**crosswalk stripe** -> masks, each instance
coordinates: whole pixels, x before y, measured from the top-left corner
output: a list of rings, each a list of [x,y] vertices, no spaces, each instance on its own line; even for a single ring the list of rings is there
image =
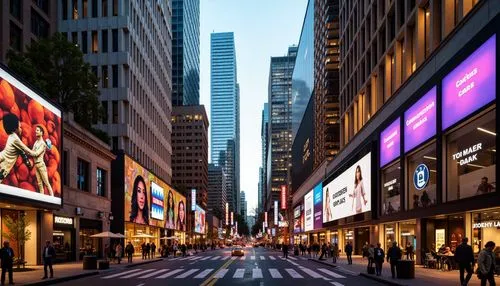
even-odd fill
[[[245,260],[247,258],[245,256],[241,256],[240,260]]]
[[[236,270],[234,276],[233,274],[233,278],[242,278],[244,277],[245,269],[242,269],[240,268]]]
[[[147,270],[136,272],[135,272],[131,274],[129,274],[125,276],[120,277],[120,279],[124,279],[133,277],[148,273],[157,270],[155,269],[147,269]]]
[[[270,268],[269,271],[272,278],[283,278],[282,276],[277,269],[273,268]]]
[[[223,261],[228,259],[231,257],[229,256],[224,256],[224,258],[223,256],[221,260],[223,260]]]
[[[338,282],[333,281],[329,283],[333,284],[331,285],[339,286],[343,286],[345,285]]]
[[[176,270],[172,270],[172,271],[156,277],[156,279],[161,279],[169,277],[174,275],[184,270],[185,269],[174,269]]]
[[[273,256],[269,256],[269,257],[271,260],[275,260],[277,259]]]
[[[128,274],[129,273],[136,272],[141,270],[143,269],[135,269],[131,270],[123,272],[118,273],[101,278],[103,279],[107,279],[114,278],[119,276]]]
[[[346,277],[341,275],[331,271],[327,269],[322,268],[318,268],[318,270],[331,276],[335,278],[344,278]]]
[[[216,260],[220,258],[220,256],[216,256],[211,259],[212,260]]]
[[[262,260],[266,260],[264,256],[260,256],[261,261]]]
[[[155,276],[159,274],[169,270],[170,269],[163,269],[159,270],[155,272],[150,273],[146,275],[141,276],[138,278],[142,279],[149,278],[153,276]]]
[[[263,277],[262,270],[259,268],[254,268],[252,272],[252,279],[264,278]]]
[[[209,259],[213,256],[207,256],[201,259],[200,260],[200,261]]]
[[[200,269],[191,269],[187,271],[186,272],[175,277],[175,279],[180,279],[185,278],[194,273],[198,271]]]
[[[293,260],[297,260],[297,258],[293,257],[288,257],[288,258]]]
[[[193,278],[200,279],[206,277],[209,273],[213,271],[213,269],[207,269],[201,272]]]
[[[325,277],[318,273],[310,269],[304,267],[300,267],[302,268],[300,269],[309,275],[313,278],[325,278]]]
[[[255,256],[251,256],[251,260],[255,260],[256,257]]]
[[[229,270],[230,269],[221,269],[221,270],[217,272],[214,276],[214,278],[219,279],[225,278],[224,277]]]
[[[298,273],[293,269],[286,268],[288,269],[284,269],[290,274],[291,277],[292,275],[292,278],[304,278],[303,276]]]
[[[231,261],[232,259],[233,261],[237,259],[237,257],[231,257]]]

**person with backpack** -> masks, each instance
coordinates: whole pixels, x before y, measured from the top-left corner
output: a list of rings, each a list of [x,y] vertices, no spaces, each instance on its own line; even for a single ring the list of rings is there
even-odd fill
[[[381,244],[379,243],[378,242],[376,248],[374,248],[374,256],[375,268],[376,276],[381,276],[382,267],[384,262],[385,255],[384,251],[381,247]]]
[[[391,267],[391,272],[392,278],[395,278],[396,276],[396,267],[397,261],[399,261],[400,260],[402,256],[402,252],[400,248],[397,245],[397,241],[396,243],[394,240],[393,245],[388,251],[387,256],[387,262],[389,262]]]

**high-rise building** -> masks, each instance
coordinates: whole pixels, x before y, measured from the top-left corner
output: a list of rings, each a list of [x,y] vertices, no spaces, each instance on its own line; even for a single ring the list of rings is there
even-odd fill
[[[103,120],[94,126],[104,131],[110,136],[113,150],[122,150],[170,184],[172,175],[171,162],[171,92],[172,88],[171,73],[171,1],[85,1],[59,1],[58,28],[68,39],[80,47],[84,55],[84,60],[90,64],[94,72],[99,78],[100,99],[104,109]]]
[[[224,168],[220,166],[213,164],[208,164],[208,204],[207,206],[208,210],[217,215],[221,220],[224,219],[226,202],[228,202],[227,197],[227,186],[226,181],[227,177]]]
[[[1,25],[0,32],[0,37],[1,41],[0,48],[0,62],[6,64],[6,55],[9,50],[21,52],[26,52],[26,46],[40,38],[47,38],[57,31],[57,6],[47,1],[18,0],[16,1],[3,1],[0,10],[0,21]]]
[[[195,105],[191,106],[174,106],[172,114],[172,156],[173,168],[172,185],[179,191],[184,190],[186,196],[190,194],[191,189],[196,189],[197,198],[196,200],[198,205],[205,209],[207,208],[208,172],[208,130],[209,124],[207,115],[203,105]]]
[[[212,33],[211,36],[211,162],[221,166],[225,166],[226,170],[228,185],[228,199],[231,211],[239,212],[239,145],[239,86],[237,82],[236,57],[234,39],[234,35],[231,31],[224,33]]]
[[[245,193],[246,192],[242,191],[240,193],[240,203],[241,209],[240,214],[245,221],[246,221],[247,215],[247,202],[246,198]]]
[[[267,175],[269,184],[267,189],[265,210],[269,210],[272,206],[272,202],[280,199],[281,186],[285,185],[288,186],[288,176],[290,164],[292,140],[291,127],[291,122],[292,82],[292,75],[297,53],[297,47],[289,47],[287,56],[271,57],[268,91],[269,115],[268,133],[269,139],[269,148],[270,152],[267,155],[271,161],[270,171]]]
[[[261,149],[262,155],[261,162],[261,166],[259,169],[258,197],[258,211],[259,213],[263,211],[264,202],[264,198],[267,193],[266,191],[267,187],[267,159],[268,133],[269,111],[268,103],[264,103],[264,106],[262,111],[261,128]]]
[[[200,76],[199,65],[200,61],[199,57],[200,53],[200,0],[172,0],[172,106],[189,105],[199,105],[199,94]]]

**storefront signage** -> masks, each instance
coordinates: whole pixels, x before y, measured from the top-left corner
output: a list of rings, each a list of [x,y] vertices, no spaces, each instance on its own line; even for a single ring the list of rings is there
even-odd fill
[[[384,183],[384,188],[388,188],[389,191],[393,190],[394,187],[393,186],[397,183],[397,179],[393,179],[388,182]]]
[[[384,166],[388,163],[400,156],[400,141],[401,136],[400,131],[400,119],[398,118],[383,131],[380,136],[380,167]]]
[[[319,184],[315,186],[313,191],[314,193],[314,229],[318,229],[322,228],[322,226],[323,220],[322,222],[323,214],[323,194],[322,183],[319,183]]]
[[[427,185],[429,181],[430,173],[428,167],[424,164],[419,164],[415,170],[413,178],[414,187],[418,190],[420,190],[424,189]]]
[[[282,185],[281,188],[281,209],[284,210],[287,208],[287,187],[286,185]]]
[[[305,225],[304,230],[307,231],[313,230],[314,226],[314,218],[313,213],[314,209],[313,190],[310,191],[310,192],[305,195],[304,200]]]
[[[274,224],[275,226],[278,225],[278,202],[276,199],[274,202]]]
[[[231,226],[235,225],[234,224],[234,214],[235,213],[231,212]]]
[[[266,225],[267,228],[268,217],[268,213],[266,211],[264,214],[265,216],[264,221]]]
[[[386,234],[394,234],[394,228],[386,228]]]
[[[348,169],[328,183],[323,189],[323,223],[332,221],[354,215],[366,212],[371,210],[371,153],[367,153],[363,158],[351,165]]]
[[[278,226],[281,227],[288,227],[288,221],[279,221]]]
[[[164,219],[164,190],[157,184],[153,182],[151,182],[151,195],[152,199],[151,206],[151,216],[153,219],[162,220]]]
[[[230,204],[226,203],[225,210],[225,220],[227,226],[229,223],[229,205]],[[267,221],[267,212],[266,214],[266,223]]]
[[[483,228],[500,228],[500,221],[488,221],[490,222],[486,222],[474,223],[473,226],[474,229]]]
[[[494,100],[496,96],[496,35],[495,34],[443,79],[442,116],[442,126],[443,130],[449,127],[460,120]]]
[[[68,217],[54,216],[54,223],[56,224],[73,225],[73,218]]]
[[[301,211],[301,207],[300,205],[298,206],[294,209],[294,218],[296,218],[300,217]]]
[[[436,87],[434,87],[404,113],[404,119],[405,124],[404,128],[404,148],[405,152],[409,151],[436,134]]]
[[[441,246],[444,245],[445,245],[445,229],[436,229],[435,232],[435,244],[436,248],[435,251],[438,251]]]
[[[310,148],[310,140],[308,137],[303,146],[303,148],[302,162],[303,164],[309,159],[311,155]]]
[[[191,192],[191,211],[195,211],[196,209],[196,189],[192,189]]]
[[[459,165],[462,166],[478,160],[478,156],[477,152],[481,150],[482,148],[482,143],[478,143],[476,144],[456,153],[452,155],[453,160],[456,160]]]

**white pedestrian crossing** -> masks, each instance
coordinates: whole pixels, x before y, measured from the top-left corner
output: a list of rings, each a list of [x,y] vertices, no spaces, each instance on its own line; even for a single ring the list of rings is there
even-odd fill
[[[338,274],[327,269],[321,268],[318,269],[318,270],[331,276],[334,278],[345,278],[345,276]]]
[[[269,256],[269,257],[271,260],[275,260],[277,259],[273,256]]]
[[[237,269],[234,274],[233,277],[234,278],[243,278],[245,273],[245,269],[241,268],[239,269]]]
[[[121,278],[119,279],[125,279],[130,278],[144,274],[157,270],[155,269],[149,269],[141,271],[137,272],[134,272],[134,273],[119,277]]]
[[[111,275],[103,277],[102,279],[109,279],[117,277],[123,275],[134,272],[140,271],[142,269],[134,269],[132,270],[127,271],[119,273],[118,273]]]
[[[278,270],[274,268],[270,268],[269,271],[272,278],[283,278],[283,277]]]
[[[138,278],[142,279],[149,278],[155,276],[164,272],[168,271],[170,269],[160,269],[160,270],[150,273],[146,275],[141,276]]]
[[[240,260],[246,260],[246,256],[241,256]]]
[[[318,273],[310,269],[303,267],[300,268],[300,269],[309,275],[313,278],[325,278],[325,277]]]
[[[202,261],[212,258],[212,256],[208,256],[204,257],[201,259],[199,260]]]
[[[220,256],[216,256],[211,259],[212,260],[216,260],[220,258]]]
[[[252,279],[256,279],[263,278],[262,270],[259,268],[254,268],[252,271]]]
[[[257,258],[255,256],[251,256],[251,260],[255,260]]]
[[[286,268],[288,269],[284,269],[290,274],[291,277],[292,275],[292,278],[305,278],[293,269],[289,268]]]
[[[294,261],[299,260],[297,258],[289,256],[288,258],[292,260],[296,260]]]
[[[345,285],[335,281],[333,281],[329,283],[333,284],[332,285],[339,286],[343,286]]]
[[[193,278],[200,279],[205,278],[207,275],[213,271],[213,269],[207,269],[201,272]]]
[[[220,259],[223,260],[223,261],[228,259],[231,257],[229,256],[225,256]]]
[[[214,278],[219,279],[225,278],[224,277],[229,270],[230,269],[221,269],[221,270],[217,272],[214,276]]]
[[[175,277],[175,279],[181,279],[185,278],[198,271],[200,269],[191,269],[187,271],[186,272]]]
[[[237,259],[237,257],[231,257],[231,261],[232,259],[233,261]]]
[[[176,274],[184,270],[185,269],[174,269],[176,270],[172,270],[172,271],[156,277],[156,279],[162,279],[167,278]]]
[[[260,260],[266,260],[264,256],[260,256]]]

